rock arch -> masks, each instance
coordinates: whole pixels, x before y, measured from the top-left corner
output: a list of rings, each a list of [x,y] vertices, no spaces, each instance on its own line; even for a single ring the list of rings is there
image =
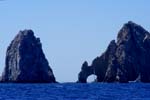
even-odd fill
[[[97,76],[94,72],[94,71],[93,67],[89,66],[88,65],[87,61],[85,61],[82,66],[81,71],[78,76],[78,82],[83,83],[87,83],[87,78],[91,75],[96,75]]]

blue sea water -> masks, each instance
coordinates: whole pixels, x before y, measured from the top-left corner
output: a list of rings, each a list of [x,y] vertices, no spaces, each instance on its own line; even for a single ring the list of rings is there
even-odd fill
[[[150,84],[138,83],[130,83],[126,84],[112,83],[114,84],[108,83],[96,83],[86,84],[68,83],[64,83],[60,84],[0,84],[0,100],[150,100]]]

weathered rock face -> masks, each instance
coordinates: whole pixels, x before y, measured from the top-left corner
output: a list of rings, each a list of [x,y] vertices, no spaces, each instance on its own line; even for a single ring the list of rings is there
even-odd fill
[[[119,32],[117,38],[117,42],[115,43],[114,39],[109,45],[107,49],[101,56],[96,58],[93,62],[91,66],[90,66],[93,72],[94,71],[98,78],[97,77],[98,82],[117,82],[115,81],[124,82],[135,81],[137,80],[143,82],[150,82],[150,38],[150,34],[144,29],[140,26],[130,21],[129,22],[125,24]],[[85,74],[86,72],[87,71],[83,70],[82,69],[80,73],[84,72]],[[81,77],[81,73],[80,75],[79,73],[79,77]],[[79,82],[82,82],[80,79],[79,80]],[[86,79],[88,77],[87,75]]]
[[[88,76],[94,73],[93,68],[93,67],[88,66],[88,65],[87,61],[85,61],[82,66],[81,70],[82,70],[79,74],[78,76],[79,80],[78,82],[86,83],[86,80]]]
[[[49,64],[42,50],[42,46],[40,42],[40,39],[35,37],[33,31],[31,30],[23,30],[25,31],[20,31],[13,41],[11,43],[7,50],[6,57],[4,72],[3,71],[1,82],[11,82],[32,83],[44,83],[55,82],[55,78],[53,74],[52,70],[49,66]]]

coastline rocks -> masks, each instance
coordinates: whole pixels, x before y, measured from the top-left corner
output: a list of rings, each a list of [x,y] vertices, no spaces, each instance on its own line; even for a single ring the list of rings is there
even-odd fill
[[[11,43],[9,47],[7,49],[5,65],[4,72],[2,73],[1,82],[7,82],[26,83],[47,83],[56,82],[53,73],[52,69],[51,69],[47,60],[45,57],[45,56],[42,49],[42,45],[39,38],[36,38],[32,30],[23,30],[25,31],[20,31],[18,34]]]
[[[117,41],[115,43],[115,40],[111,41],[107,49],[101,56],[96,58],[93,62],[91,66],[90,66],[93,72],[92,75],[95,71],[95,75],[97,75],[97,81],[100,82],[119,82],[124,83],[128,82],[133,81],[150,82],[150,39],[150,35],[148,31],[147,31],[139,25],[136,24],[130,21],[129,22],[125,24],[119,32],[117,37]],[[81,72],[79,74],[79,77],[83,77],[81,75],[82,72],[87,73],[86,70],[81,70]],[[82,82],[79,78],[78,81],[78,82]],[[86,80],[87,76],[84,80]]]
[[[87,61],[85,61],[82,66],[81,69],[82,71],[79,73],[78,78],[79,79],[78,82],[86,83],[86,80],[89,75],[93,74],[93,67],[89,67]]]

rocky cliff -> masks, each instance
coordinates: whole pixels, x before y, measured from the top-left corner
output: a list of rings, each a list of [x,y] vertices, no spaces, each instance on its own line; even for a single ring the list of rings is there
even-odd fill
[[[126,82],[133,81],[150,82],[150,36],[149,32],[139,25],[136,24],[130,21],[128,23],[124,24],[121,30],[119,31],[116,42],[114,41],[116,40],[112,40],[109,45],[105,52],[99,57],[93,60],[93,62],[91,66],[88,66],[87,62],[83,64],[81,71],[78,75],[78,82],[80,82],[85,83],[88,76],[92,74],[98,75],[97,76],[97,82]]]
[[[6,57],[4,72],[2,73],[1,82],[10,82],[29,83],[44,83],[55,82],[55,77],[54,77],[52,69],[51,69],[47,60],[45,57],[45,56],[42,49],[42,45],[39,38],[36,38],[32,30],[23,30],[25,31],[20,31],[11,43],[7,50]]]

